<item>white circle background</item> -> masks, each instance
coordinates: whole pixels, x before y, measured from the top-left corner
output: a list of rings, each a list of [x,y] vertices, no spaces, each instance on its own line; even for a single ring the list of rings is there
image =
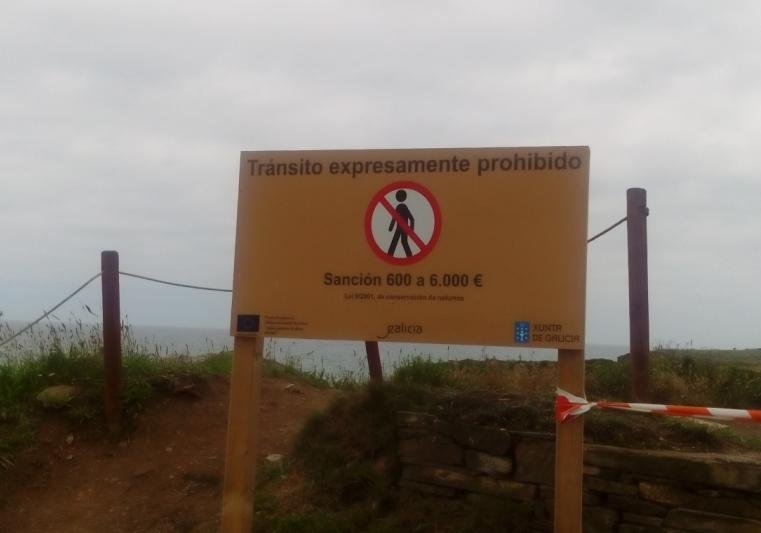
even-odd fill
[[[413,189],[402,188],[407,194],[407,198],[403,203],[407,205],[414,219],[414,232],[425,244],[429,243],[433,235],[435,221],[433,208],[426,198],[419,192]],[[388,230],[393,216],[378,202],[373,212],[371,220],[371,229],[374,240],[383,251],[387,251],[397,227],[395,223],[393,230]],[[394,209],[399,203],[394,196],[399,189],[394,189],[385,195],[386,199]],[[406,258],[400,239],[394,253],[395,258]],[[421,251],[412,239],[408,237],[408,243],[414,257]]]

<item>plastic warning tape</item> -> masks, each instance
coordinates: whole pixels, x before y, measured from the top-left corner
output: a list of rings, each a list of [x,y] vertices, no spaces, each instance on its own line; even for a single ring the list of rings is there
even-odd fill
[[[705,407],[636,403],[614,402],[601,401],[597,402],[589,402],[584,398],[576,396],[561,389],[557,389],[555,410],[556,420],[562,422],[581,416],[593,408],[610,409],[677,416],[682,416],[726,420],[740,420],[761,421],[761,410],[751,410]]]

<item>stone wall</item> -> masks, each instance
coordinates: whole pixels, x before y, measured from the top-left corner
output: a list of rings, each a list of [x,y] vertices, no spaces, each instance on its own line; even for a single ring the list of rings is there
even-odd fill
[[[583,523],[585,532],[647,533],[662,531],[761,533],[761,460],[724,455],[632,450],[607,446],[586,445],[584,459]],[[521,502],[531,506],[535,530],[552,530],[554,461],[554,437],[549,435],[461,425],[447,422],[428,414],[401,411],[398,416],[399,454],[402,465],[401,485],[414,490],[455,498],[474,493]]]

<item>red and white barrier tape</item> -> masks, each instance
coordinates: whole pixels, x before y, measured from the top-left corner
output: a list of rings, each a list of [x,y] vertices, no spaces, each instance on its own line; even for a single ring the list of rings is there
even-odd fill
[[[672,405],[614,402],[589,402],[585,399],[574,395],[561,389],[557,389],[555,410],[557,422],[561,422],[575,418],[584,414],[593,408],[611,409],[678,416],[683,416],[725,420],[749,420],[761,422],[761,410],[750,410]]]

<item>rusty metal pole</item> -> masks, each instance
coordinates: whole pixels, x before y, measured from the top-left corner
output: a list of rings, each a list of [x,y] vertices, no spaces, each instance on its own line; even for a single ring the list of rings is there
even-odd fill
[[[647,217],[649,213],[646,200],[646,189],[632,188],[627,190],[627,217],[630,327],[630,350],[632,369],[633,394],[635,401],[647,401],[649,396],[649,312],[647,250]]]
[[[120,403],[121,389],[121,371],[122,361],[119,288],[119,262],[118,251],[103,251],[101,255],[101,267],[103,322],[103,342],[105,382],[104,395],[104,407],[106,423],[109,431],[114,432],[119,431],[121,419],[121,407]]]
[[[368,367],[371,383],[379,383],[383,382],[382,366],[380,361],[378,341],[365,341],[366,352],[367,354]]]

